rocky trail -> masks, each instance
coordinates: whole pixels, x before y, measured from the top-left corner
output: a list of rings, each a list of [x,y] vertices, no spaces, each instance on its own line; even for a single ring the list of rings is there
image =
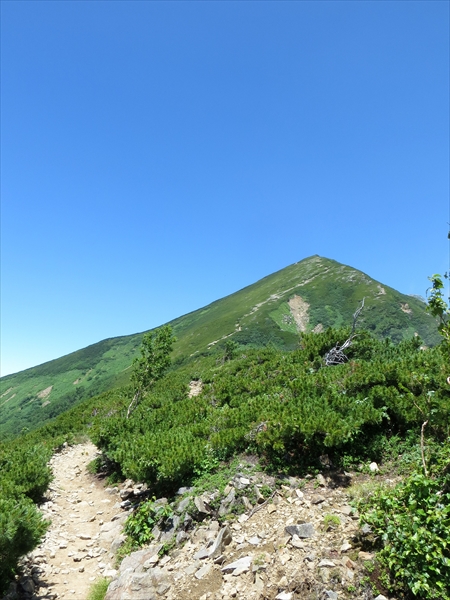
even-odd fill
[[[115,570],[115,553],[125,539],[121,532],[124,520],[145,490],[145,486],[137,485],[128,480],[119,487],[107,488],[101,480],[87,471],[87,466],[98,454],[97,448],[89,443],[66,448],[51,459],[55,477],[45,502],[40,508],[52,523],[42,544],[23,561],[24,575],[8,599],[27,598],[31,600],[66,599],[86,600],[90,586],[99,576],[111,579],[105,600],[305,600],[340,600],[352,598],[386,600],[384,596],[373,593],[365,568],[374,556],[361,550],[358,540],[361,534],[358,517],[349,503],[348,484],[368,477],[348,474],[338,478],[326,474],[302,479],[291,477],[276,487],[275,480],[243,461],[221,495],[214,489],[197,496],[193,489],[181,488],[179,499],[170,504],[174,514],[163,526],[154,528],[153,543],[126,557]],[[266,501],[259,491],[264,487],[274,490]],[[173,546],[169,553],[162,557],[161,550],[168,543]],[[240,516],[231,516],[232,507],[239,508]],[[167,505],[167,499],[161,498],[156,502]],[[220,525],[218,518],[229,515]]]
[[[27,556],[23,564],[24,574],[18,587],[23,596],[34,599],[63,599],[86,600],[91,583],[100,576],[114,576],[116,572],[113,568],[115,554],[111,550],[111,543],[120,533],[123,521],[128,516],[121,511],[116,492],[111,493],[98,478],[87,471],[87,466],[98,454],[97,448],[91,442],[66,448],[53,456],[50,462],[54,475],[54,479],[49,488],[44,502],[39,508],[51,524],[41,545]]]

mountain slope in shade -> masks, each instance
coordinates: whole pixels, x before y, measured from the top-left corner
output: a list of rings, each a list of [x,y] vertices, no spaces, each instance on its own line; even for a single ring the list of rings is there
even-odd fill
[[[271,343],[286,350],[296,348],[300,332],[319,331],[325,328],[351,325],[353,313],[365,297],[365,305],[358,322],[358,328],[371,330],[377,337],[390,337],[397,342],[418,334],[428,346],[439,342],[435,320],[425,312],[426,305],[418,298],[405,295],[372,279],[362,272],[329,259],[313,256],[276,272],[241,290],[200,309],[173,320],[171,324],[178,339],[173,352],[174,364],[181,364],[193,356],[216,352],[227,339],[232,339],[241,345],[260,346]],[[108,339],[60,358],[0,379],[0,435],[17,435],[24,427],[34,428],[86,398],[127,383],[133,358],[138,355],[143,333]]]

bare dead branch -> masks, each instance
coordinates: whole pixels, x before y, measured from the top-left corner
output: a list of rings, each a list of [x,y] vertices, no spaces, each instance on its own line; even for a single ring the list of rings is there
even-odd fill
[[[362,310],[364,306],[365,296],[361,302],[361,306],[357,309],[353,315],[353,320],[352,329],[349,337],[342,346],[338,343],[330,350],[327,353],[324,358],[326,366],[328,366],[340,364],[344,364],[348,359],[346,355],[344,354],[344,350],[351,346],[353,340],[356,335],[355,333],[356,325],[357,321]]]

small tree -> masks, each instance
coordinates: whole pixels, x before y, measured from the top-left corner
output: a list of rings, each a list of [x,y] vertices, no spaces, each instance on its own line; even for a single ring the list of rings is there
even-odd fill
[[[450,310],[443,296],[444,284],[442,278],[439,274],[435,274],[428,278],[432,283],[432,287],[427,290],[428,300],[428,305],[427,309],[430,314],[438,319],[439,323],[438,327],[439,331],[448,345],[450,345]],[[444,277],[449,277],[446,273]]]
[[[166,325],[154,331],[144,334],[141,349],[141,356],[136,358],[133,362],[133,368],[131,379],[134,390],[133,398],[128,408],[127,415],[127,419],[138,404],[144,392],[148,391],[154,384],[158,380],[164,375],[171,363],[170,354],[173,348],[173,345],[176,340],[174,336],[170,325]]]

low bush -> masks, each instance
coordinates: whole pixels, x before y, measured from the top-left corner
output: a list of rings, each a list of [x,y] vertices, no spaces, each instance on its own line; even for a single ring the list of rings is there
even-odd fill
[[[392,591],[408,591],[418,598],[450,600],[450,478],[448,466],[434,476],[416,470],[394,488],[379,487],[368,497],[358,502],[362,521],[370,526],[379,549],[378,558],[379,563],[388,569],[391,575],[391,583]],[[449,445],[447,442],[440,453],[448,458]]]

